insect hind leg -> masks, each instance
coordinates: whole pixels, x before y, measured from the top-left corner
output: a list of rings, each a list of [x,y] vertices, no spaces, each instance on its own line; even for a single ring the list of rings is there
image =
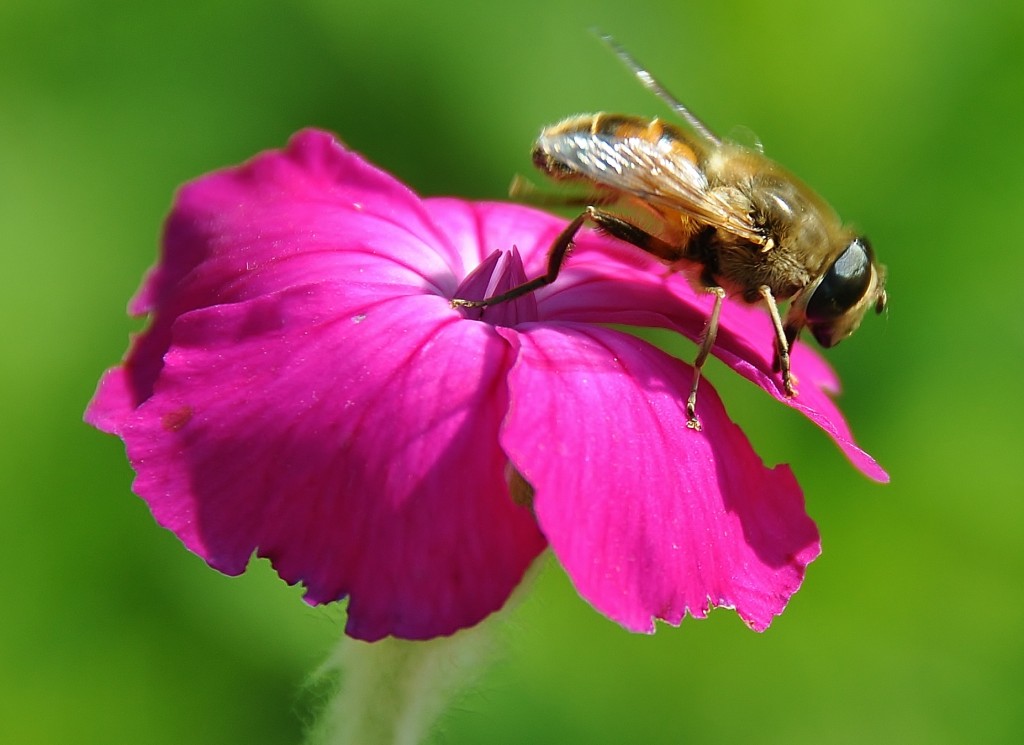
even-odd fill
[[[681,258],[681,253],[677,247],[637,226],[608,212],[589,206],[586,212],[590,219],[601,232],[631,244],[667,263],[675,262]]]
[[[451,307],[479,308],[498,304],[512,300],[527,294],[554,282],[577,233],[590,213],[586,210],[568,224],[555,240],[549,252],[547,269],[545,274],[514,287],[503,293],[479,300],[471,300],[459,298],[454,298],[450,301]]]
[[[619,200],[619,196],[609,191],[586,190],[575,193],[568,193],[564,191],[549,191],[541,188],[519,175],[515,175],[509,187],[509,196],[514,200],[535,206],[558,207],[583,207],[611,205]]]
[[[669,243],[628,222],[590,204],[584,211],[568,224],[555,240],[549,252],[546,273],[500,294],[480,300],[453,298],[450,304],[455,307],[479,308],[509,301],[539,289],[555,281],[577,234],[585,221],[590,221],[599,231],[638,247],[664,261],[671,262],[679,259],[679,251]]]

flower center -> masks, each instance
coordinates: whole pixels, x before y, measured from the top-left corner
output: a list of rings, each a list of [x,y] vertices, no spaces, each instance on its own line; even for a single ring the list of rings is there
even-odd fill
[[[467,300],[482,300],[500,295],[528,280],[518,251],[513,247],[511,251],[495,250],[465,278],[456,290],[455,297]],[[534,293],[530,292],[516,298],[481,307],[464,307],[459,309],[463,316],[469,319],[478,320],[497,326],[513,327],[521,323],[539,320],[537,301]]]

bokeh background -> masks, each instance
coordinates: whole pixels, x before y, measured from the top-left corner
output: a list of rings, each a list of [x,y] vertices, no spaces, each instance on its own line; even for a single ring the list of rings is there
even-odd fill
[[[0,557],[0,743],[298,743],[316,697],[302,686],[340,633],[342,610],[309,608],[260,561],[242,578],[221,577],[179,546],[133,494],[120,442],[80,423],[100,372],[118,360],[138,322],[124,317],[125,303],[156,254],[160,225],[177,185],[210,169],[239,162],[310,124],[327,128],[423,193],[502,199],[512,174],[530,172],[528,149],[539,126],[582,111],[666,112],[587,31],[594,25],[614,34],[715,129],[745,125],[782,161],[867,231],[890,270],[891,311],[828,354],[845,381],[842,404],[861,443],[892,471],[891,485],[872,484],[851,468],[823,434],[720,367],[709,374],[767,462],[792,463],[823,535],[824,551],[784,615],[762,636],[749,631],[730,610],[646,637],[630,635],[590,610],[551,561],[505,626],[503,654],[442,722],[438,743],[693,742],[832,743],[1004,743],[1024,739],[1024,340],[1020,284],[1024,271],[1024,6],[1018,0],[934,3],[914,0],[703,2],[517,0],[509,3],[313,0],[289,2],[4,0],[0,10],[0,391],[2,402]],[[693,346],[667,339],[688,360]]]

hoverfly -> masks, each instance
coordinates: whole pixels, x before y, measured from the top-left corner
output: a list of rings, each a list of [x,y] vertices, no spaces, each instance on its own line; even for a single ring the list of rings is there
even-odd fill
[[[609,36],[601,37],[647,88],[664,100],[688,124],[688,131],[656,119],[605,113],[576,115],[543,130],[533,148],[533,163],[551,180],[584,186],[584,196],[564,199],[563,203],[585,204],[587,208],[568,225],[551,246],[546,273],[496,296],[477,301],[453,299],[453,306],[480,307],[507,301],[554,282],[575,236],[586,222],[600,231],[638,247],[685,274],[695,287],[716,296],[694,363],[694,377],[687,403],[688,427],[700,429],[696,413],[696,395],[703,365],[715,342],[722,303],[727,296],[749,304],[765,303],[774,327],[774,369],[781,373],[785,395],[795,396],[789,352],[804,327],[827,349],[856,331],[869,306],[880,314],[886,307],[885,268],[877,263],[869,240],[844,226],[834,211],[815,192],[759,151],[719,138]],[[628,211],[647,215],[655,230],[647,230]],[[779,313],[778,301],[790,301],[784,320]]]

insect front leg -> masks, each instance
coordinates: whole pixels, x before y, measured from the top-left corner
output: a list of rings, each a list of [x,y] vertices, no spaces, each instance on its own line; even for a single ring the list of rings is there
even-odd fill
[[[792,397],[796,395],[791,374],[790,361],[791,335],[795,338],[795,334],[788,333],[783,325],[774,296],[768,286],[760,286],[759,291],[767,306],[773,323],[775,334],[775,358],[773,366],[781,371],[786,396]]]

